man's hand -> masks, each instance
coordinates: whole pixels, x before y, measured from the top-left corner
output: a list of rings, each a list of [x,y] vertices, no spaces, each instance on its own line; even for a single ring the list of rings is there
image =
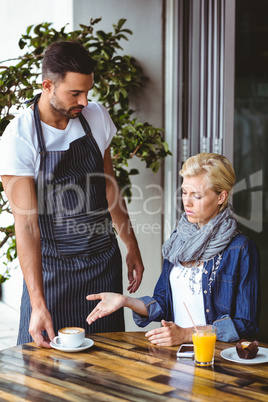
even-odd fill
[[[142,280],[144,269],[143,263],[142,260],[139,249],[137,248],[132,248],[134,249],[129,249],[128,253],[126,257],[126,261],[128,269],[128,275],[129,285],[127,289],[130,293],[135,293],[139,287]]]
[[[125,306],[126,301],[126,297],[123,295],[115,293],[109,292],[104,292],[106,293],[92,294],[87,296],[86,299],[89,300],[101,300],[88,316],[87,321],[89,325],[91,324],[98,319],[111,314],[112,313]]]
[[[33,309],[32,312],[29,328],[29,332],[32,337],[38,346],[41,347],[50,348],[50,341],[52,341],[55,336],[51,316],[49,312],[46,308],[41,309]],[[44,330],[46,330],[48,335],[48,339],[43,337],[42,332]]]
[[[155,329],[148,332],[145,335],[151,343],[160,346],[173,346],[178,345],[185,342],[189,342],[192,340],[191,336],[192,332],[192,328],[184,328],[180,327],[173,322],[169,322],[162,320],[161,322],[162,326],[161,328]]]

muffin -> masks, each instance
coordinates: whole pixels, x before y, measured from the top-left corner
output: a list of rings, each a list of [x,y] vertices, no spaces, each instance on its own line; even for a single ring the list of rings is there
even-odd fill
[[[236,350],[239,357],[243,359],[251,359],[255,358],[257,354],[259,349],[258,348],[259,343],[256,340],[252,342],[250,342],[244,339],[241,339],[240,341],[236,343]]]

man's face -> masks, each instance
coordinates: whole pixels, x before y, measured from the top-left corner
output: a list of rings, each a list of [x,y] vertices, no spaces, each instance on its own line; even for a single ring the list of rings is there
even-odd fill
[[[93,73],[89,75],[71,72],[67,72],[65,79],[56,86],[53,84],[51,93],[50,104],[51,110],[54,115],[59,116],[64,116],[68,118],[73,119],[78,117],[82,110],[88,103],[87,97],[88,91],[92,88],[94,79]]]

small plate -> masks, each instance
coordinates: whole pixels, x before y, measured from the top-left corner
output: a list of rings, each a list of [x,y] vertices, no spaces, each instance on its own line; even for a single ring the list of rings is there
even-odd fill
[[[55,349],[65,352],[79,352],[87,349],[93,346],[94,345],[94,341],[88,338],[85,338],[81,346],[80,347],[72,348],[67,348],[63,346],[56,344],[52,342],[50,342],[50,346]]]
[[[237,355],[236,347],[232,347],[224,350],[220,353],[221,357],[222,357],[227,360],[238,363],[243,364],[255,364],[264,363],[268,362],[268,350],[267,348],[259,347],[259,350],[256,357],[252,359],[243,359],[239,358],[238,353]]]

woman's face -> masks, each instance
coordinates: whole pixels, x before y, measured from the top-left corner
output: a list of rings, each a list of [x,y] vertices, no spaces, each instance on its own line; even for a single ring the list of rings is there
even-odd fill
[[[201,227],[206,224],[214,217],[218,214],[220,206],[225,200],[227,196],[226,190],[219,194],[215,193],[206,182],[205,178],[205,174],[201,174],[193,177],[187,176],[183,177],[182,190],[182,199],[184,207],[185,212],[187,216],[189,222],[196,223]]]

